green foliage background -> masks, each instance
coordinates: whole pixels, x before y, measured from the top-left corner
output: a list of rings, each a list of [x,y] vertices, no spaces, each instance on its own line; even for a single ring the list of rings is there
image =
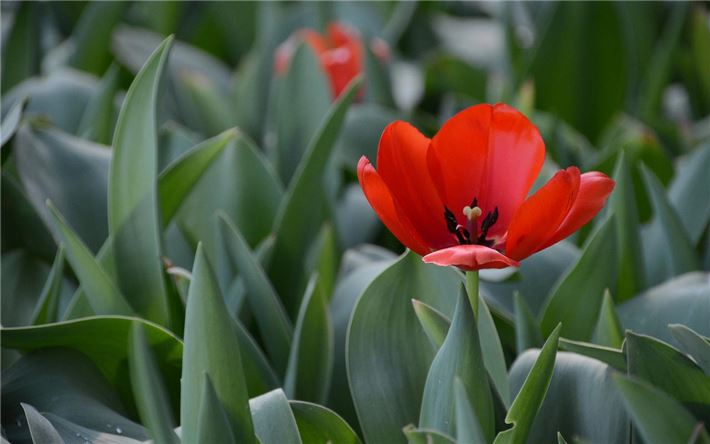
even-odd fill
[[[3,2],[1,87],[2,235],[2,440],[14,443],[252,442],[273,443],[464,443],[493,442],[710,443],[706,429],[710,419],[710,18],[706,3],[596,2],[301,2]],[[517,271],[481,272],[478,314],[469,311],[459,271],[424,265],[417,255],[403,250],[370,209],[354,177],[357,160],[363,154],[374,160],[381,129],[396,118],[410,121],[430,136],[456,111],[479,102],[508,102],[526,113],[540,129],[549,153],[537,187],[558,169],[571,165],[612,175],[618,183],[604,213],[574,236],[524,261]],[[299,27],[322,29],[335,19],[358,27],[366,52],[364,73],[335,102],[315,54],[302,44],[284,76],[273,76],[274,49]],[[390,61],[380,61],[370,49],[375,38],[390,45]]]

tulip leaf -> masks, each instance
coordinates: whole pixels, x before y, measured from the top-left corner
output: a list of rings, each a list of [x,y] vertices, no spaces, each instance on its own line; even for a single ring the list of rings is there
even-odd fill
[[[11,88],[25,79],[33,76],[39,72],[40,68],[41,55],[42,25],[39,12],[43,5],[34,3],[27,3],[19,5],[15,11],[11,26],[5,29],[5,35],[3,36],[2,55],[3,60],[12,60],[12,63],[3,63],[1,71],[3,96]]]
[[[236,444],[228,416],[223,407],[218,396],[215,392],[214,388],[207,373],[204,373],[202,392],[197,424],[197,442],[204,443]]]
[[[423,330],[437,351],[442,346],[450,326],[451,320],[434,308],[418,300],[413,299],[412,303],[414,310]]]
[[[455,378],[454,386],[456,429],[456,434],[457,442],[466,443],[482,443],[487,442],[484,436],[484,431],[482,428],[468,394],[466,387],[459,378]]]
[[[332,100],[330,88],[330,82],[325,73],[318,58],[311,48],[304,43],[300,43],[293,53],[286,72],[276,77],[275,96],[276,156],[279,174],[284,183],[289,183],[313,136],[319,128]],[[297,119],[292,117],[297,115],[301,117]]]
[[[77,235],[67,224],[61,215],[51,202],[47,203],[54,220],[54,224],[59,233],[60,238],[66,247],[67,259],[78,277],[92,310],[99,315],[106,314],[133,315],[133,310],[119,290],[86,246]]]
[[[557,434],[557,438],[558,444],[568,444],[566,440],[564,438],[561,433],[558,432]]]
[[[323,218],[324,202],[322,179],[349,106],[363,80],[359,77],[350,82],[348,87],[333,104],[310,141],[289,185],[274,222],[274,230],[276,234],[273,257],[270,269],[270,277],[289,312],[295,312],[298,305],[299,293],[304,286],[304,273],[301,256],[315,236]]]
[[[700,335],[691,329],[683,325],[677,324],[670,324],[669,328],[676,342],[680,344],[682,350],[693,358],[698,365],[702,368],[706,375],[710,376],[710,340]]]
[[[460,291],[452,322],[445,340],[431,364],[424,389],[419,424],[421,428],[437,430],[449,435],[455,435],[455,400],[454,379],[459,378],[465,387],[469,398],[474,402],[473,407],[486,440],[492,439],[494,422],[493,403],[479,338],[479,333],[471,306]]]
[[[223,214],[219,214],[219,228],[230,255],[243,279],[249,304],[254,315],[260,332],[265,343],[266,350],[274,363],[276,371],[280,374],[284,374],[287,366],[293,337],[293,328],[279,298],[268,279],[264,271],[236,226]]]
[[[238,137],[238,132],[234,129],[230,129],[195,146],[168,165],[160,174],[158,180],[158,190],[161,220],[164,227],[171,220],[180,207],[184,199],[199,180],[204,172],[221,153],[228,143]]]
[[[593,336],[594,342],[600,345],[615,348],[620,348],[624,338],[622,326],[616,313],[614,302],[609,291],[607,289],[604,293],[602,304],[597,321]]]
[[[578,354],[599,360],[620,371],[626,372],[627,368],[626,356],[621,350],[611,347],[584,342],[570,340],[561,338],[559,344],[560,349]]]
[[[510,405],[511,399],[506,363],[501,342],[492,316],[488,306],[483,297],[479,295],[479,299],[477,321],[477,327],[480,340],[481,348],[484,364],[499,398],[507,409]]]
[[[411,298],[421,300],[445,314],[451,313],[454,297],[461,292],[461,276],[453,270],[424,264],[419,256],[411,252],[407,252],[375,278],[360,297],[353,310],[346,345],[346,361],[350,390],[365,442],[400,443],[406,441],[401,429],[406,425],[418,422],[422,395],[428,371],[435,352],[421,326],[411,305]],[[339,302],[337,291],[333,303]]]
[[[710,404],[710,376],[706,375],[691,359],[669,345],[649,336],[635,334],[629,331],[626,336],[626,349],[629,375],[635,376],[652,384],[659,389],[663,390],[680,401],[684,402],[702,404]]]
[[[561,326],[557,326],[550,335],[525,379],[505,418],[505,422],[512,425],[511,428],[499,433],[494,442],[500,444],[525,443],[529,438],[529,434],[536,416],[545,398],[552,376],[555,365],[555,361]]]
[[[112,33],[122,17],[127,5],[119,2],[90,3],[83,11],[72,34],[71,40],[73,44],[73,49],[68,61],[70,65],[78,69],[100,75],[110,63],[111,55],[109,51]]]
[[[64,258],[64,247],[60,244],[53,264],[39,298],[32,316],[31,324],[36,325],[56,322],[58,317],[59,301],[61,294],[61,287],[63,282]]]
[[[324,403],[326,399],[331,377],[333,354],[333,328],[324,294],[317,274],[311,278],[301,303],[293,338],[284,384],[284,390],[289,398]]]
[[[538,323],[527,304],[519,292],[514,292],[515,314],[515,321],[516,345],[517,353],[521,354],[526,350],[530,348],[538,348],[542,346],[543,340]]]
[[[587,340],[591,338],[598,313],[602,303],[604,289],[609,287],[613,283],[614,275],[616,270],[615,261],[610,259],[615,257],[614,217],[609,217],[599,228],[588,241],[579,260],[560,280],[550,295],[541,319],[542,334],[549,334],[558,322],[564,322],[561,334],[566,338],[578,340]]]
[[[338,414],[331,410],[320,405],[302,401],[288,401],[297,424],[300,436],[304,443],[328,442],[341,444],[360,444],[361,442],[358,436],[352,428]]]
[[[615,383],[622,395],[624,403],[644,441],[650,444],[661,444],[673,442],[690,442],[695,432],[698,421],[680,403],[664,392],[638,379],[617,374],[613,376]],[[700,433],[700,440],[693,442],[709,443],[710,439],[703,429]]]
[[[279,380],[266,357],[255,340],[237,318],[235,321],[242,361],[242,365],[250,396],[254,396],[262,394],[275,388],[280,385]]]
[[[255,431],[259,441],[262,444],[301,444],[301,440],[296,420],[292,412],[287,398],[281,389],[277,389],[250,400],[249,405],[252,414]]]
[[[86,107],[77,131],[82,138],[105,144],[110,144],[113,133],[113,126],[115,122],[115,96],[117,92],[120,72],[118,65],[111,65],[106,72],[93,96]]]
[[[182,440],[186,442],[197,442],[199,431],[199,410],[201,401],[204,397],[204,373],[208,375],[227,416],[235,442],[256,442],[250,411],[245,379],[242,367],[241,353],[234,324],[228,314],[210,265],[208,263],[201,245],[198,244],[188,296],[184,334],[185,340],[182,371],[181,416]]]
[[[56,444],[64,444],[64,442],[59,434],[50,421],[29,404],[21,403],[22,408],[24,411],[30,433],[33,443]]]
[[[454,438],[436,430],[422,428],[418,428],[410,424],[402,429],[403,434],[405,435],[409,443],[410,444],[453,444],[456,442]]]
[[[186,118],[191,127],[197,128],[203,134],[211,135],[219,133],[234,125],[236,118],[236,113],[232,104],[232,96],[223,90],[205,74],[188,70],[177,73],[183,90],[186,101],[190,107],[180,107],[180,111],[189,113],[190,117]],[[182,98],[183,94],[177,97]]]
[[[137,312],[148,319],[167,325],[169,318],[169,305],[160,258],[161,254],[161,242],[157,188],[157,144],[156,111],[160,80],[172,41],[171,36],[156,49],[136,76],[127,93],[119,114],[113,141],[108,193],[109,231],[114,240],[113,250],[119,287],[130,299]]]
[[[170,403],[153,356],[149,348],[144,327],[140,322],[134,321],[132,325],[128,341],[128,362],[134,397],[142,420],[149,430],[154,442],[163,444],[178,443],[179,441],[173,430],[172,417]]]
[[[2,121],[0,124],[0,147],[4,146],[6,142],[10,140],[17,130],[19,128],[24,109],[27,102],[26,98],[21,98],[15,101],[11,108],[2,116]]]
[[[687,232],[693,245],[697,245],[710,221],[710,199],[696,191],[710,189],[710,177],[707,173],[710,169],[710,144],[706,144],[699,147],[689,155],[679,167],[675,177],[669,187],[668,196]]]
[[[655,219],[650,230],[654,230],[654,225],[659,224],[657,229],[648,234],[659,236],[662,241],[656,251],[650,252],[652,255],[662,257],[662,261],[647,261],[647,276],[653,276],[650,283],[658,283],[680,274],[699,269],[698,262],[692,243],[678,215],[669,202],[665,191],[656,177],[645,167],[641,166],[641,170],[645,183],[647,191],[650,197],[655,215]]]

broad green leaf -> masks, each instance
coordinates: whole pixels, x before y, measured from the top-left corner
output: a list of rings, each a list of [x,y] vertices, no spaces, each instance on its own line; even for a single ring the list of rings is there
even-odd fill
[[[505,358],[502,345],[492,316],[488,306],[483,297],[479,295],[477,326],[478,332],[484,364],[499,398],[507,409],[510,406],[511,398]]]
[[[157,143],[156,110],[160,80],[172,40],[170,36],[156,49],[135,78],[127,93],[119,114],[114,135],[108,190],[109,231],[114,240],[113,249],[119,286],[130,299],[137,312],[149,319],[165,325],[169,322],[169,311],[162,267],[160,262],[161,250],[160,221],[158,209],[157,176]]]
[[[324,403],[326,399],[330,382],[333,360],[333,328],[325,296],[322,289],[318,275],[313,275],[308,285],[300,307],[292,342],[284,384],[284,390],[289,398],[320,403]]]
[[[668,324],[682,324],[705,336],[710,336],[710,325],[707,320],[707,314],[710,310],[710,273],[702,272],[693,272],[670,280],[661,285],[652,288],[619,306],[617,311],[622,324],[625,328],[640,334],[649,335],[668,342],[674,340],[668,329]]]
[[[554,372],[544,400],[537,414],[527,439],[532,443],[555,442],[558,432],[565,436],[574,437],[581,442],[617,443],[630,442],[630,423],[619,394],[611,379],[612,371],[609,366],[597,360],[573,353],[557,352]],[[541,352],[529,350],[518,357],[510,370],[511,390],[517,393]]]
[[[278,387],[280,384],[279,380],[266,357],[255,340],[238,320],[235,320],[242,361],[242,365],[250,396],[257,396]]]
[[[335,205],[334,220],[338,236],[339,245],[344,249],[352,248],[371,241],[382,227],[381,223],[371,207],[365,196],[358,182],[347,185],[340,195]]]
[[[627,409],[632,417],[636,426],[645,442],[652,444],[661,444],[675,442],[684,443],[689,442],[695,431],[698,421],[677,401],[662,391],[648,384],[637,379],[616,374],[614,377],[614,381],[622,396]],[[710,443],[707,433],[703,430],[700,435],[700,440],[694,442]]]
[[[191,112],[187,123],[205,135],[213,135],[221,132],[233,126],[236,122],[236,113],[232,104],[233,97],[222,90],[208,77],[204,74],[187,70],[179,73],[178,77],[182,87],[177,91],[184,91],[179,97],[185,96],[183,105],[181,100],[180,111]]]
[[[171,407],[156,364],[148,344],[144,327],[140,322],[134,321],[132,325],[128,343],[129,356],[128,361],[132,387],[137,407],[143,422],[148,428],[155,444],[163,444],[178,443],[179,441],[173,430]]]
[[[274,113],[276,136],[275,156],[279,174],[284,183],[289,183],[308,147],[309,143],[318,129],[331,104],[332,98],[330,82],[324,71],[318,58],[309,45],[301,42],[292,55],[287,71],[276,78],[275,93],[275,108]]]
[[[4,146],[7,141],[14,135],[18,128],[22,117],[23,111],[28,101],[24,98],[19,98],[12,106],[2,117],[2,121],[0,124],[0,147]]]
[[[546,306],[541,317],[541,329],[543,334],[549,334],[559,322],[564,322],[561,333],[564,337],[577,340],[587,340],[591,338],[596,320],[601,306],[604,289],[613,285],[616,268],[615,253],[616,246],[614,230],[614,216],[605,221],[588,241],[578,262],[560,280],[550,295]]]
[[[54,444],[64,444],[64,442],[59,434],[49,420],[48,420],[33,407],[29,404],[21,403],[22,408],[24,411],[30,433],[34,443]]]
[[[710,340],[700,335],[691,329],[683,325],[677,324],[670,324],[669,328],[676,342],[680,344],[682,350],[691,356],[695,361],[704,371],[706,375],[710,376]]]
[[[100,428],[88,428],[78,424],[77,422],[69,421],[58,415],[46,412],[45,416],[52,424],[61,436],[65,444],[87,444],[85,442],[105,444],[135,444],[138,442],[143,442],[148,436],[138,438],[126,436],[124,429],[120,426],[115,427],[108,422],[104,427],[109,431],[108,433]]]
[[[650,197],[655,215],[655,221],[659,226],[655,231],[648,234],[659,236],[663,240],[659,244],[659,248],[650,253],[663,259],[662,261],[647,261],[647,274],[650,278],[650,282],[655,284],[687,272],[699,269],[698,262],[692,243],[678,215],[669,202],[665,191],[655,176],[642,166],[641,169],[648,193]]]
[[[216,158],[221,154],[228,143],[238,137],[239,133],[236,129],[230,129],[212,138],[198,144],[169,164],[160,174],[158,178],[158,191],[160,210],[160,218],[164,227],[173,218],[184,200],[204,173]]]
[[[96,92],[87,105],[82,117],[78,130],[78,134],[83,138],[104,144],[110,144],[113,136],[113,127],[115,123],[115,96],[118,90],[119,72],[119,67],[116,65],[111,65],[105,74],[100,83]]]
[[[375,278],[360,297],[353,311],[348,332],[346,357],[349,385],[365,442],[405,442],[401,427],[418,422],[422,395],[429,367],[434,356],[434,351],[411,306],[411,298],[423,301],[445,314],[450,314],[456,296],[461,290],[461,277],[455,270],[423,264],[419,256],[411,252],[407,252]],[[334,304],[338,302],[337,293]]]
[[[449,435],[455,435],[455,402],[454,379],[459,378],[465,387],[469,397],[474,403],[473,407],[485,437],[490,440],[493,434],[494,420],[493,403],[480,343],[478,330],[472,309],[466,298],[459,292],[458,303],[446,338],[431,364],[424,389],[419,426],[426,429],[438,430]]]
[[[578,341],[574,341],[561,338],[559,344],[560,349],[596,359],[607,364],[620,371],[626,372],[627,368],[626,356],[622,350],[607,346]]]
[[[305,283],[301,256],[316,234],[323,218],[324,202],[322,179],[329,159],[347,111],[361,82],[361,77],[350,82],[348,87],[333,104],[311,139],[280,206],[274,224],[276,238],[273,257],[270,269],[270,277],[289,312],[295,312],[298,305],[300,294]]]
[[[8,31],[6,27],[3,37],[2,54],[2,59],[13,63],[2,63],[2,91],[3,95],[12,87],[27,78],[31,77],[39,72],[41,57],[41,34],[42,28],[41,11],[44,5],[37,3],[19,4],[12,17],[12,21]]]
[[[375,103],[359,103],[353,104],[345,119],[341,133],[337,143],[336,154],[339,159],[339,163],[354,171],[361,156],[365,156],[373,161],[376,159],[380,136],[388,124],[403,117],[400,113]]]
[[[564,438],[561,433],[558,432],[557,435],[558,444],[568,444],[566,440]]]
[[[696,191],[710,188],[710,177],[707,173],[710,169],[710,143],[699,147],[685,158],[679,167],[677,173],[668,190],[668,196],[687,232],[693,245],[697,245],[710,221],[710,199]]]
[[[480,423],[470,399],[466,388],[459,378],[455,378],[454,387],[456,423],[456,436],[457,442],[464,443],[482,443],[487,442],[484,436],[484,432],[481,427]]]
[[[608,202],[609,211],[613,213],[616,226],[618,265],[617,284],[615,294],[618,301],[623,301],[633,296],[643,288],[645,280],[639,229],[639,220],[638,213],[629,164],[623,150],[618,158],[613,176],[616,184]]]
[[[61,288],[63,280],[64,262],[64,247],[60,244],[53,264],[39,298],[32,316],[31,324],[36,325],[49,323],[58,321],[59,300],[61,296]]]
[[[705,106],[710,106],[710,67],[710,56],[707,54],[710,53],[710,29],[707,25],[707,20],[708,14],[706,8],[698,7],[694,7],[691,13],[692,14],[690,26],[691,32],[692,60],[697,73],[699,88],[704,94]]]
[[[412,299],[412,303],[414,310],[423,330],[437,351],[442,346],[450,326],[451,320],[434,308],[418,300]]]
[[[108,227],[106,216],[107,206],[107,180],[111,154],[107,147],[78,138],[51,127],[32,127],[27,125],[20,128],[15,138],[16,158],[19,176],[30,201],[47,225],[51,227],[51,215],[44,202],[50,198],[81,238],[93,252],[97,252],[107,237]]]
[[[84,10],[72,34],[71,40],[73,48],[68,61],[70,65],[78,69],[99,75],[106,69],[111,59],[111,55],[109,51],[112,32],[121,19],[127,5],[121,2],[98,2],[89,4]]]
[[[515,314],[516,349],[518,354],[522,354],[526,350],[530,348],[538,348],[542,346],[543,340],[538,323],[524,299],[520,295],[520,293],[514,292]]]
[[[102,267],[79,237],[67,224],[62,216],[52,203],[48,202],[48,206],[54,219],[54,225],[59,234],[60,238],[66,249],[67,258],[77,276],[89,303],[96,314],[103,315],[133,315],[133,310],[119,289],[114,285],[113,281],[106,273]]]
[[[600,345],[616,348],[620,348],[622,344],[624,336],[622,327],[617,315],[614,302],[609,291],[605,290],[603,298],[602,305],[600,309],[593,336],[594,342]]]
[[[312,246],[309,262],[314,262],[312,268],[314,273],[318,273],[319,279],[319,283],[326,301],[329,302],[333,296],[339,263],[342,252],[339,247],[337,240],[336,232],[333,224],[326,222],[321,229],[317,239]]]
[[[626,351],[629,375],[635,376],[648,382],[682,402],[701,404],[710,404],[710,378],[688,357],[669,345],[652,337],[635,334],[627,330],[626,339]]]
[[[204,373],[208,374],[229,421],[235,442],[255,442],[254,431],[250,413],[246,384],[242,368],[241,354],[234,324],[227,313],[226,308],[215,278],[204,254],[202,247],[198,244],[187,303],[184,338],[185,342],[182,371],[181,411],[182,441],[196,443],[199,431],[199,408],[204,386]]]
[[[168,330],[151,322],[129,317],[111,316],[96,316],[81,319],[37,326],[5,328],[0,329],[0,336],[4,348],[10,348],[28,352],[54,347],[61,347],[78,351],[90,359],[113,386],[117,387],[123,399],[127,401],[126,405],[130,405],[133,396],[128,372],[125,367],[129,355],[128,340],[133,321],[143,323],[147,340],[153,351],[163,378],[170,394],[179,393],[180,379],[180,364],[183,348],[182,342]],[[175,409],[178,405],[178,399],[171,399],[171,406]]]
[[[249,402],[249,408],[251,409],[255,432],[258,439],[261,444],[301,444],[301,440],[296,420],[292,412],[287,398],[281,389],[277,389],[252,399]]]
[[[438,431],[430,429],[418,428],[410,424],[402,429],[403,434],[405,435],[409,443],[410,444],[453,444],[456,442],[452,437]]]
[[[196,442],[205,443],[235,444],[234,437],[227,414],[221,404],[220,400],[213,387],[207,373],[203,373],[204,377],[203,379],[202,396],[199,409],[197,426],[198,430]]]
[[[288,401],[298,427],[299,433],[302,441],[306,443],[325,442],[348,444],[360,444],[361,442],[358,436],[348,423],[343,420],[337,413],[325,407],[308,402],[300,401]]]
[[[552,376],[555,365],[555,361],[561,326],[557,326],[553,331],[542,348],[536,360],[525,379],[505,418],[506,423],[512,425],[512,427],[498,434],[494,442],[498,444],[513,443],[526,443],[535,418],[545,398]]]
[[[279,298],[258,261],[254,256],[244,238],[238,230],[225,214],[219,214],[219,229],[230,254],[231,259],[235,262],[240,275],[243,278],[247,297],[268,353],[275,365],[278,374],[284,374],[287,366],[293,337],[293,328]]]

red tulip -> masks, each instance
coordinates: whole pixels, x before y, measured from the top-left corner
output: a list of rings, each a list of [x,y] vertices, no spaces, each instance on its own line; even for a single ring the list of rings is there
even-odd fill
[[[486,268],[500,268],[519,265],[519,261],[562,240],[587,223],[600,211],[615,185],[613,180],[599,172],[581,174],[578,168],[570,167],[559,172],[534,194],[527,196],[543,165],[546,148],[537,128],[520,112],[504,104],[491,105],[482,104],[468,108],[448,120],[431,140],[408,123],[397,120],[386,127],[379,142],[376,171],[364,155],[358,163],[358,178],[367,199],[382,221],[403,244],[424,257],[423,261],[443,266],[452,265],[468,271]]]
[[[329,24],[327,28],[327,34],[323,35],[309,29],[303,29],[298,31],[288,40],[279,47],[276,54],[275,67],[276,72],[280,74],[286,71],[297,44],[302,41],[306,43],[315,53],[319,59],[322,67],[329,79],[334,99],[338,97],[353,78],[363,71],[363,56],[360,36],[356,30],[344,24],[335,22]]]

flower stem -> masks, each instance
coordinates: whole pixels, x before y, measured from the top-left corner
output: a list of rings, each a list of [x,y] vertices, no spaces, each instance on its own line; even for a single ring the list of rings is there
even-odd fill
[[[479,273],[476,269],[476,271],[466,271],[466,290],[470,305],[472,309],[475,319],[477,319],[478,305],[479,281]]]

